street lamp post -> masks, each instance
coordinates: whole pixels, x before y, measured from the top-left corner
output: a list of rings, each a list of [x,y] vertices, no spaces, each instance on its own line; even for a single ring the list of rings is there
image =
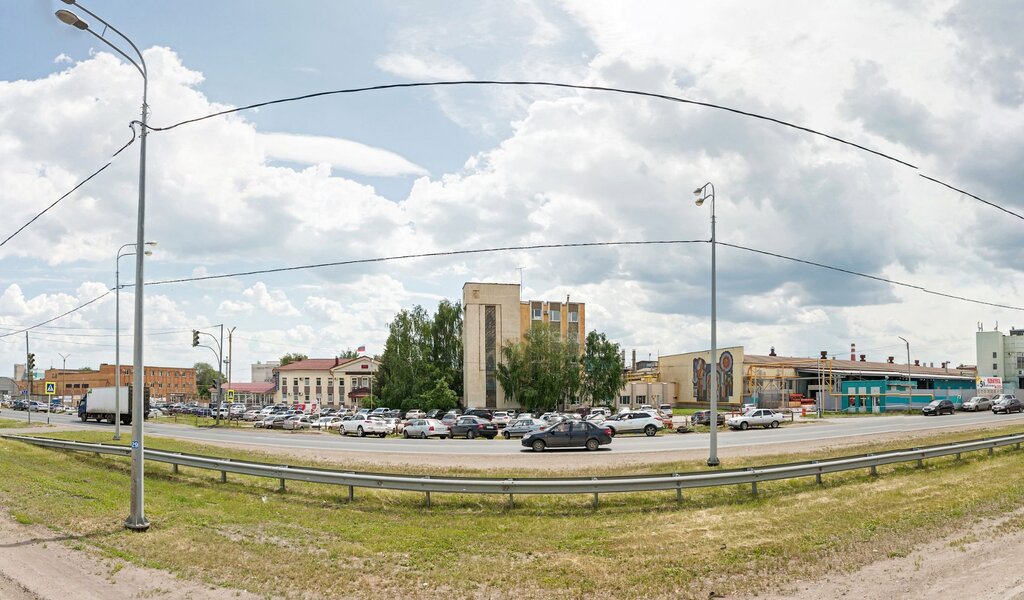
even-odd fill
[[[912,409],[911,372],[911,368],[910,349],[908,340],[907,340],[901,336],[897,336],[906,344],[907,354],[907,374],[908,396],[908,401],[907,414],[909,415]]]
[[[710,447],[707,465],[712,467],[720,465],[720,461],[717,455],[717,413],[718,387],[719,383],[717,370],[718,366],[717,354],[716,285],[716,267],[715,196],[713,183],[709,182],[694,190],[696,206],[701,206],[706,200],[710,200],[711,208],[711,333],[709,394],[710,398],[710,414],[709,418],[710,434]]]
[[[122,386],[121,382],[120,345],[120,331],[119,292],[121,288],[119,281],[119,259],[126,256],[131,256],[136,254],[135,252],[121,253],[125,248],[134,247],[135,243],[129,243],[121,246],[118,250],[116,258],[115,279],[115,366],[116,374],[114,383],[115,387],[115,432],[113,440],[121,440],[120,427],[121,423],[120,410],[120,390]],[[156,241],[145,242],[147,246],[156,246]],[[152,250],[145,250],[145,255],[148,256],[152,255]]]
[[[131,456],[131,499],[130,514],[125,523],[126,528],[139,531],[148,529],[149,523],[144,514],[144,440],[143,436],[144,408],[144,368],[143,364],[144,298],[144,252],[136,252],[136,261],[134,307],[134,354],[133,409]],[[142,53],[130,39],[103,19],[74,0],[62,0],[67,4],[77,6],[115,33],[129,44],[138,58],[138,63],[103,36],[91,30],[86,22],[68,10],[58,10],[55,14],[59,20],[78,29],[87,31],[129,61],[139,72],[143,79],[143,96],[140,126],[140,159],[136,249],[144,246],[145,214],[145,183],[148,98],[148,71]]]

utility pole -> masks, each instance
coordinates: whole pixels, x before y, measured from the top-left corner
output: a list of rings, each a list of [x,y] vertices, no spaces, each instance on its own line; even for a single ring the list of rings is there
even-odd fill
[[[62,368],[60,380],[61,382],[61,404],[63,407],[66,390],[66,384],[65,380],[66,374],[66,362],[67,358],[71,356],[70,353],[66,355],[58,352],[62,359]]]
[[[233,333],[237,326],[229,328],[229,349],[227,363],[227,382],[229,387],[231,387],[233,379],[232,380],[233,360]]]
[[[906,343],[907,357],[907,374],[908,396],[908,403],[907,414],[910,415],[912,410],[912,400],[911,365],[909,341],[901,336],[897,336]]]
[[[28,424],[31,425],[31,416],[32,386],[32,372],[34,365],[34,361],[29,349],[29,335],[27,330],[26,333],[26,368],[27,394],[27,400],[29,403],[27,412],[28,414]]]

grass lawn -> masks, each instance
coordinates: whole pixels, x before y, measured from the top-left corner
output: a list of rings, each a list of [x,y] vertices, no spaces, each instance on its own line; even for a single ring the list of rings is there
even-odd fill
[[[18,428],[27,427],[43,427],[47,426],[45,422],[45,417],[43,417],[44,422],[33,420],[31,425],[26,421],[0,418],[0,429]]]
[[[184,468],[174,475],[168,465],[147,464],[146,509],[153,526],[146,534],[128,532],[121,526],[128,512],[128,459],[47,450],[12,441],[0,441],[0,502],[22,522],[47,523],[53,530],[79,536],[71,542],[143,565],[165,568],[188,578],[273,596],[344,597],[516,597],[708,598],[710,592],[727,595],[771,589],[783,581],[811,573],[851,569],[881,557],[907,554],[914,544],[1019,506],[1024,499],[1024,479],[1017,476],[1024,468],[1024,453],[1011,448],[963,456],[965,460],[937,459],[916,470],[912,465],[879,468],[880,478],[871,478],[866,471],[826,476],[820,488],[810,479],[760,484],[757,498],[745,486],[689,491],[682,506],[676,506],[673,493],[602,495],[600,508],[592,509],[587,496],[516,497],[516,509],[504,508],[505,497],[433,494],[433,508],[424,507],[422,494],[357,489],[355,503],[346,502],[346,488],[289,482],[287,493],[276,492],[277,481],[230,475],[228,484],[219,483],[219,473]],[[296,464],[300,461],[150,437],[148,447]],[[647,468],[593,469],[580,475],[700,470],[700,460]],[[1018,427],[915,439],[915,446],[1021,431]],[[523,472],[422,468],[422,473],[519,475]],[[59,437],[109,442],[105,433],[64,431]],[[842,450],[842,454],[883,450],[908,444],[879,444]],[[766,455],[746,465],[798,460]]]

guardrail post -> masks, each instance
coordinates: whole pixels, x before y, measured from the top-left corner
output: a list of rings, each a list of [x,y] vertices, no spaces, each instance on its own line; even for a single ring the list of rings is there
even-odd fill
[[[597,508],[599,504],[599,495],[596,491],[593,494],[593,508]],[[592,480],[597,481],[597,477],[593,478],[592,479]]]
[[[425,493],[425,503],[427,508],[431,508],[431,497],[430,492],[428,489]],[[423,477],[425,480],[429,480],[430,476],[428,475]]]
[[[994,454],[994,447],[989,447],[988,450],[988,456],[993,456]]]
[[[870,470],[870,474],[873,478],[878,476],[877,470],[877,466],[875,465],[871,465]]]
[[[510,510],[514,508],[514,495],[510,493],[508,496],[509,497],[508,502],[508,509]]]
[[[919,468],[923,468],[923,460],[922,458],[918,458],[916,463],[916,467]],[[914,450],[919,450],[919,448],[915,448]]]
[[[681,482],[677,480],[676,483],[676,500],[677,504],[681,504],[683,500],[683,495],[681,486]],[[678,478],[680,474],[676,473],[672,473],[674,478]]]
[[[179,472],[179,466],[177,463],[173,463],[172,466],[172,473],[174,474],[178,474]]]
[[[353,502],[354,500],[354,486],[350,485],[349,487],[348,485],[348,502]]]
[[[284,478],[280,478],[279,481],[279,486],[277,491],[283,493],[286,491],[286,487],[285,480]]]
[[[955,456],[956,460],[959,461],[961,460],[961,453],[959,452],[957,452]]]

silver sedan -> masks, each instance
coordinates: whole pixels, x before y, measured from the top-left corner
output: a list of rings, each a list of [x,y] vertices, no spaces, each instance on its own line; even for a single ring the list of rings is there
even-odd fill
[[[449,427],[440,421],[435,419],[413,419],[408,421],[403,430],[403,436],[406,438],[415,438],[426,439],[430,437],[437,437],[444,439],[450,437],[450,431]]]
[[[506,439],[510,439],[514,437],[522,437],[534,431],[542,431],[553,424],[549,421],[528,417],[525,418],[519,418],[509,423],[502,431],[502,436]]]

